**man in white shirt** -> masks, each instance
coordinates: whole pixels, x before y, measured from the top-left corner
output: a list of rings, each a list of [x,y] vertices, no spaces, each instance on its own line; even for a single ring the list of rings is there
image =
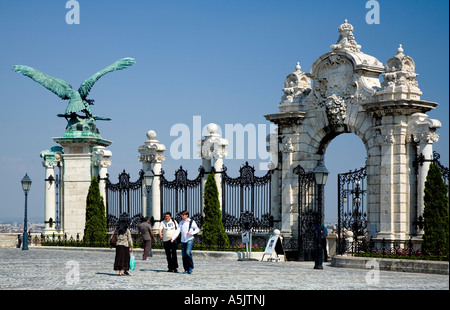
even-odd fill
[[[163,241],[165,251],[168,264],[168,272],[178,272],[177,267],[178,269],[177,254],[176,255],[177,248],[177,242],[171,242],[172,237],[176,230],[178,225],[174,219],[172,219],[170,212],[165,212],[165,220],[161,222],[159,232],[160,237]]]
[[[184,271],[184,273],[192,274],[194,267],[192,256],[192,250],[194,242],[194,235],[200,231],[197,225],[193,219],[189,219],[189,212],[186,210],[181,212],[182,221],[179,224],[171,240],[172,244],[181,232],[181,248]]]

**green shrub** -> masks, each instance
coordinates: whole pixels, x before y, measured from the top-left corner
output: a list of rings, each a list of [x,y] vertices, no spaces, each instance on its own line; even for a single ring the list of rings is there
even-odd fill
[[[229,241],[228,237],[225,232],[222,221],[220,207],[219,195],[215,179],[213,173],[209,173],[205,186],[204,201],[204,219],[202,227],[202,243],[206,246],[217,246],[217,245],[225,247],[229,246]]]
[[[430,165],[425,184],[424,197],[424,210],[423,214],[424,220],[424,233],[422,247],[422,253],[435,256],[448,256],[449,252],[449,200],[447,195],[448,191],[448,185],[445,184],[439,167],[436,162]]]
[[[103,198],[100,194],[98,179],[94,176],[91,182],[86,200],[86,219],[84,233],[84,243],[100,244],[107,243],[107,221],[105,213],[105,207],[104,203]]]

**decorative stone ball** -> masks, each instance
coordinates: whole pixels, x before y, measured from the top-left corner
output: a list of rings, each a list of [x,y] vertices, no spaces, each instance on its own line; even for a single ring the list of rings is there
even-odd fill
[[[149,140],[155,140],[156,136],[156,132],[152,130],[150,130],[147,132],[147,136]]]
[[[211,123],[207,125],[207,129],[210,134],[214,134],[218,129],[217,125],[213,123]]]

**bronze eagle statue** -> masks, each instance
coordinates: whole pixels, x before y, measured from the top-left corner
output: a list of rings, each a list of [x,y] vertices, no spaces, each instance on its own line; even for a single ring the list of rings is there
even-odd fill
[[[53,77],[28,66],[20,65],[16,65],[12,67],[13,71],[20,73],[30,78],[40,84],[54,93],[64,100],[70,100],[64,114],[58,114],[59,117],[65,117],[66,119],[73,118],[77,116],[83,118],[92,118],[100,120],[111,120],[108,118],[104,118],[92,115],[90,107],[95,101],[91,99],[87,99],[89,93],[96,81],[106,74],[113,71],[126,69],[127,68],[135,63],[135,59],[131,58],[124,58],[115,62],[92,76],[83,82],[77,91],[66,81]],[[81,116],[76,113],[83,112],[86,116]]]

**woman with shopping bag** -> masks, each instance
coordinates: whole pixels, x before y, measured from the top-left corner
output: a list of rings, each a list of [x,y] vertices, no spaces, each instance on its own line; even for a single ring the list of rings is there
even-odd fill
[[[133,252],[133,243],[130,231],[128,227],[128,220],[123,218],[119,220],[118,226],[114,232],[116,236],[116,252],[114,266],[114,270],[119,271],[119,276],[125,275],[129,275],[128,270],[130,270],[130,251]]]

